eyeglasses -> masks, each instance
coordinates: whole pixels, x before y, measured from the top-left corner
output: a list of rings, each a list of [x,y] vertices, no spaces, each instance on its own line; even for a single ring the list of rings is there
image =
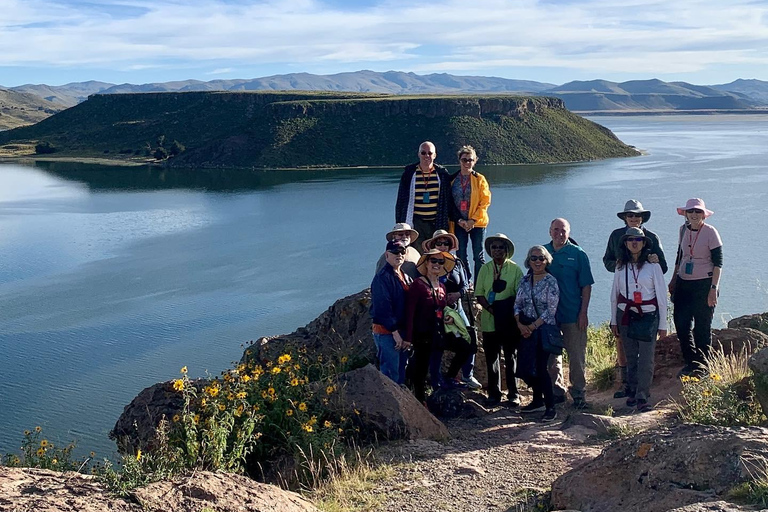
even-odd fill
[[[545,262],[546,261],[546,257],[544,256],[539,256],[533,255],[529,257],[529,260],[534,262],[537,261]]]
[[[690,209],[686,210],[686,213],[694,213],[703,214],[704,212],[703,210],[699,209]]]
[[[392,254],[399,255],[403,255],[407,252],[403,249],[397,249],[393,250],[389,250],[388,252]]]
[[[626,219],[627,218],[642,218],[642,214],[630,212],[629,212],[625,214]]]
[[[475,161],[475,159],[471,158],[462,158],[459,160],[463,163],[471,163]]]
[[[444,240],[439,240],[434,243],[435,246],[451,246],[452,244],[450,240],[448,240],[442,239]]]
[[[506,250],[506,246],[502,245],[493,245],[494,244],[490,245],[490,247],[491,250]]]
[[[438,264],[442,265],[445,263],[445,259],[430,258],[429,261],[430,263],[434,264]]]
[[[625,240],[628,242],[642,242],[646,239],[643,237],[629,237]]]
[[[432,152],[422,151],[420,151],[420,155],[425,156],[431,155],[435,153]]]

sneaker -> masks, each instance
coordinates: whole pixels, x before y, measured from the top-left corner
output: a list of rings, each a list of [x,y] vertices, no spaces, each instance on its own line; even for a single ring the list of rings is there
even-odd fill
[[[554,407],[553,408],[547,409],[541,419],[541,422],[546,423],[551,422],[555,420],[557,416],[557,413]]]
[[[520,407],[520,402],[517,400],[506,400],[502,403],[502,407],[503,406],[510,409],[516,409]]]
[[[467,378],[462,378],[462,382],[466,384],[469,389],[477,390],[478,389],[482,389],[482,384],[473,376],[471,376]]]
[[[485,401],[484,403],[486,407],[496,407],[500,405],[501,401],[500,397],[488,397]]]
[[[555,405],[564,403],[566,402],[566,398],[565,395],[559,395],[555,394],[554,397],[554,401]]]
[[[650,410],[651,410],[652,406],[644,399],[638,399],[637,402],[637,411],[640,412],[646,412]]]
[[[636,406],[638,404],[638,400],[635,399],[634,396],[632,396],[627,398],[626,403],[627,406],[632,407]]]
[[[630,396],[630,390],[628,386],[624,385],[621,389],[615,392],[613,396],[614,399],[623,398]]]
[[[578,410],[583,410],[589,408],[589,405],[583,397],[576,397],[578,398],[574,398],[573,407]]]
[[[523,413],[532,413],[544,411],[546,409],[545,405],[541,402],[532,401],[528,405],[521,407],[520,412]]]
[[[458,379],[452,378],[445,378],[441,384],[441,388],[442,387],[449,389],[466,389],[468,385]]]

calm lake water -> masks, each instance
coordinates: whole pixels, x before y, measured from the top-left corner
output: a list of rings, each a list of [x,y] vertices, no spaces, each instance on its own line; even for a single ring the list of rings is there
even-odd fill
[[[40,424],[53,442],[78,441],[81,451],[110,455],[115,447],[106,436],[124,407],[142,388],[176,377],[185,364],[193,377],[216,374],[240,357],[243,343],[261,336],[289,332],[315,318],[335,300],[369,285],[375,261],[383,248],[383,234],[392,226],[399,169],[306,172],[178,171],[41,163],[34,167],[0,164],[0,454],[18,449],[23,430]],[[768,244],[747,218],[763,215],[768,187],[768,116],[673,116],[665,117],[595,117],[623,140],[647,152],[646,156],[588,163],[477,168],[487,176],[493,191],[490,232],[505,232],[516,242],[519,263],[530,245],[547,242],[549,220],[562,215],[572,222],[572,235],[589,254],[596,281],[589,315],[594,323],[608,320],[611,277],[602,267],[601,259],[609,233],[622,223],[615,215],[629,198],[638,198],[653,214],[648,226],[660,236],[671,260],[682,218],[674,210],[690,197],[702,197],[716,214],[709,220],[724,237],[725,257],[721,301],[716,312],[717,327],[733,316],[768,310],[768,271],[763,263]],[[448,148],[438,148],[444,162],[452,162]]]

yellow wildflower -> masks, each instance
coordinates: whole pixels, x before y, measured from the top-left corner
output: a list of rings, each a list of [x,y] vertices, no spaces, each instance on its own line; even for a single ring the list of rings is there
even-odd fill
[[[183,366],[180,370],[181,375],[182,374],[186,374],[188,373],[188,369],[187,366]]]
[[[715,373],[714,373],[709,377],[716,382],[720,382],[722,379],[722,378],[719,374]]]
[[[175,423],[179,422],[181,418],[179,414],[175,414],[172,419],[173,422]]]
[[[200,416],[199,414],[195,414],[193,418],[193,421],[195,425],[199,424],[200,420]]]
[[[242,377],[243,382],[247,383],[248,382],[252,379],[251,378],[248,374],[244,374]]]
[[[356,415],[360,415],[360,411],[355,408],[354,411],[354,412]]]
[[[330,395],[331,394],[335,391],[335,387],[333,385],[329,385],[326,389],[326,393]]]
[[[139,449],[137,452],[136,456],[136,460],[138,461],[140,460],[142,455],[142,451]]]
[[[42,430],[43,429],[39,426],[36,426],[35,428],[35,432],[40,433]]]
[[[328,420],[327,419],[324,423],[324,427],[327,428],[328,428],[332,427],[332,423]]]
[[[711,391],[709,390],[704,390],[702,393],[703,396],[708,397],[712,395]]]
[[[342,422],[346,421],[346,417],[345,416],[341,416],[340,419],[341,423]]]
[[[348,361],[348,357],[346,356],[342,356],[340,360],[340,361],[342,364],[347,362]]]
[[[231,401],[235,399],[235,395],[231,392],[229,392],[227,396],[227,398],[230,402]]]
[[[96,454],[94,451],[91,451],[89,455],[92,458],[94,458]]]
[[[323,362],[323,357],[324,356],[320,355],[317,357],[317,361],[319,362]]]
[[[317,417],[314,415],[313,415],[308,422],[309,425],[313,425],[317,423]]]
[[[49,443],[48,440],[44,439],[40,442],[40,446],[43,448],[44,448],[48,447]]]
[[[244,399],[247,397],[247,393],[245,392],[240,392],[236,394],[236,398],[240,399]]]
[[[295,387],[299,385],[299,381],[298,379],[294,377],[295,378],[291,379],[290,384],[292,387]]]
[[[277,366],[276,366],[272,368],[271,372],[274,374],[279,374],[281,372],[281,368]]]
[[[307,410],[307,406],[306,403],[303,402],[298,405],[298,409],[303,412],[304,412]]]
[[[223,412],[225,409],[226,411],[226,406],[223,404],[219,404],[218,407],[219,410]]]
[[[27,436],[31,435],[31,432],[29,430],[25,430],[24,433],[25,436]]]
[[[307,432],[313,432],[313,429],[312,425],[308,424],[304,424],[302,428]]]
[[[287,417],[288,415],[289,417],[293,415],[293,410],[291,409],[287,409],[285,413]]]
[[[697,377],[691,377],[691,382],[697,383],[701,380]]]
[[[275,389],[273,387],[269,387],[267,391],[268,395],[273,396],[275,395]]]
[[[41,457],[45,454],[45,450],[42,448],[38,448],[38,450],[36,452],[37,455]]]
[[[246,366],[245,364],[241,364],[237,367],[236,371],[241,374],[242,373],[246,370]]]
[[[268,395],[267,391],[263,390],[262,390],[261,394],[262,398],[266,399]]]
[[[201,401],[201,406],[204,407],[207,405],[207,400],[206,398],[202,398]]]
[[[228,373],[224,374],[223,378],[225,382],[228,382],[232,380],[232,376]]]
[[[58,460],[54,458],[54,460],[53,458],[51,462],[53,463],[51,464],[55,464],[54,465],[58,463]]]
[[[271,368],[273,364],[271,361],[267,361],[266,363],[266,367],[269,368]]]
[[[681,381],[684,383],[687,383],[691,381],[691,377],[686,375],[685,375],[681,377]]]
[[[237,408],[235,412],[235,416],[241,416],[244,411],[244,407],[241,403]]]
[[[259,411],[260,408],[259,405],[255,404],[252,407],[253,411]]]
[[[219,390],[218,386],[210,386],[207,388],[207,393],[208,393],[210,397],[215,397],[219,394]]]
[[[294,368],[295,370],[299,370],[301,368],[300,364],[296,363],[295,365],[294,363]]]
[[[183,380],[179,379],[178,379],[174,381],[173,386],[174,390],[178,391],[182,391],[184,388],[184,384]]]
[[[287,363],[291,361],[291,355],[286,353],[287,354],[284,354],[278,358],[278,362],[279,364],[283,364]]]

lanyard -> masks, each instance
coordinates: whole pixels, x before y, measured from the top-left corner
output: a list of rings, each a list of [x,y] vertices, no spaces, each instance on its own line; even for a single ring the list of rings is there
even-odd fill
[[[693,260],[693,254],[695,245],[702,230],[703,226],[703,223],[702,225],[697,232],[696,237],[691,243],[692,237],[692,231],[694,230],[689,229],[689,247],[690,259]]]
[[[471,180],[471,176],[467,176],[466,182],[465,183],[464,176],[460,174],[459,179],[460,177],[460,184],[462,192],[462,197],[466,197],[467,193],[467,190],[470,184]]]
[[[422,180],[425,192],[426,192],[428,187],[431,176],[432,171],[430,169],[430,171],[426,173],[422,170],[420,168],[422,176]]]
[[[501,266],[497,266],[496,262],[494,260],[493,265],[494,263],[494,280],[496,280],[500,278],[501,271],[503,270],[503,262]]]
[[[636,273],[636,267],[634,263],[630,263],[636,290],[639,289],[638,280],[639,275],[639,271],[638,269]],[[629,293],[629,290],[627,290],[627,293]]]

